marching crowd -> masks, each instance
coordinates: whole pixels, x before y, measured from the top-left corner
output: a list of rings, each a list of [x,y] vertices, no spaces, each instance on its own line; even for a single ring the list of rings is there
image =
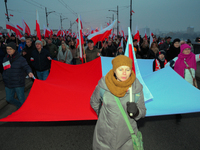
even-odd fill
[[[24,87],[25,82],[23,78],[25,72],[29,77],[33,78],[35,77],[42,80],[46,80],[48,76],[50,69],[51,64],[51,60],[56,60],[64,63],[76,65],[81,64],[79,47],[77,48],[76,44],[77,41],[75,37],[67,36],[62,37],[54,35],[48,38],[43,37],[41,41],[35,36],[28,37],[26,33],[20,40],[13,34],[10,37],[6,36],[1,37],[0,48],[0,72],[3,76],[3,80],[5,85],[7,89],[7,93],[11,92],[13,88]],[[184,66],[185,63],[181,64],[178,60],[180,52],[184,52],[184,49],[181,47],[187,48],[191,51],[190,55],[193,55],[194,50],[190,40],[184,41],[180,41],[180,39],[175,39],[171,42],[172,37],[161,38],[154,35],[152,44],[150,43],[150,39],[145,37],[140,37],[140,40],[135,39],[133,40],[134,50],[137,58],[144,59],[154,59],[152,66],[153,71],[156,71],[164,67],[168,64],[176,70],[177,70],[177,64]],[[84,37],[84,46],[83,63],[91,61],[100,56],[111,57],[115,57],[119,55],[124,55],[126,44],[125,38],[123,38],[123,47],[119,45],[121,45],[121,36],[116,36],[113,38],[106,39],[103,42],[99,41],[95,46],[92,40],[87,39],[87,37]],[[186,77],[189,83],[193,84],[193,80],[196,66],[192,60],[188,64],[192,69],[192,78],[187,76],[191,76],[190,71],[186,71]],[[182,71],[178,70],[177,72],[182,75],[181,76],[185,78]],[[195,62],[200,60],[199,56],[195,56]],[[197,38],[196,41],[200,43],[200,38]],[[13,97],[12,100],[6,100],[9,102],[13,101]],[[20,93],[16,89],[15,92]],[[175,63],[176,60],[180,63]],[[23,97],[22,104],[23,104],[24,99]]]

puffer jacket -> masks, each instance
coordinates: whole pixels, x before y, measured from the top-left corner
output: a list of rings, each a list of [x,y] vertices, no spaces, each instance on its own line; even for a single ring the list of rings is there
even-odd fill
[[[6,87],[11,88],[20,87],[24,87],[25,85],[25,71],[28,75],[28,73],[32,72],[32,71],[27,62],[25,58],[21,56],[17,51],[16,54],[16,55],[10,59],[8,54],[4,57],[3,62],[4,63],[8,61],[10,61],[11,66],[12,67],[3,71],[3,79],[5,86]]]
[[[113,94],[111,93],[106,85],[105,81],[105,77],[102,77],[97,86],[91,97],[91,98],[90,102],[91,106],[97,114],[99,114],[99,117],[96,124],[93,139],[93,150],[133,150],[133,146],[131,136],[129,130],[121,112],[116,102]],[[134,119],[133,119],[128,116],[131,125],[135,133],[137,134],[138,129],[137,128],[137,124],[135,120],[137,120],[146,115],[146,109],[144,101],[143,90],[142,92],[143,87],[140,83],[138,79],[136,79],[132,85],[133,96],[137,95],[141,94],[140,95],[136,101],[137,106],[139,110],[139,115]],[[127,111],[127,107],[126,102],[130,101],[130,97],[129,90],[125,95],[124,97],[119,98],[126,113],[128,115]],[[103,88],[105,91],[103,98],[103,104],[101,108],[99,113],[99,108],[101,104],[100,95],[100,88]]]

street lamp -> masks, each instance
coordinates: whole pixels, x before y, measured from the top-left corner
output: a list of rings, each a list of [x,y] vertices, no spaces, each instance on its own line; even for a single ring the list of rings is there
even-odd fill
[[[47,28],[49,24],[48,23],[48,15],[51,13],[56,12],[54,11],[47,12],[47,8],[45,7],[46,18]]]
[[[66,19],[69,19],[67,18],[62,18],[62,16],[60,15],[61,27],[62,30],[62,21]]]
[[[119,32],[118,20],[119,21],[118,17],[119,9],[118,11],[118,7],[117,5],[117,10],[107,10],[110,11],[115,12],[117,15],[117,36]]]

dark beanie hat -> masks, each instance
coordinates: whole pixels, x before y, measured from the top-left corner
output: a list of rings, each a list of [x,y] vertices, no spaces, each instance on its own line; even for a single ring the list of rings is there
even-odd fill
[[[173,43],[178,42],[180,42],[180,39],[176,38],[177,39],[174,39]]]
[[[16,50],[16,44],[13,42],[9,42],[11,43],[8,43],[6,47],[10,47],[15,50]]]
[[[166,53],[164,50],[160,50],[158,54],[161,55],[159,54],[163,54],[165,57]]]

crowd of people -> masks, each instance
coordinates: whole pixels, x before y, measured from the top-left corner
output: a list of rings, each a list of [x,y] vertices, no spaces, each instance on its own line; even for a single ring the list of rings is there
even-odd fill
[[[11,64],[20,60],[15,58],[19,56],[24,59],[30,69],[28,68],[29,72],[25,68],[21,68],[21,72],[31,73],[33,73],[33,76],[41,80],[46,80],[48,76],[50,69],[51,64],[51,60],[56,60],[65,63],[75,65],[92,61],[93,60],[100,56],[109,57],[115,57],[119,55],[124,55],[125,51],[127,37],[123,39],[123,48],[120,43],[122,37],[116,36],[113,38],[109,38],[104,41],[100,41],[94,45],[93,41],[88,39],[87,37],[84,37],[84,46],[83,60],[80,60],[80,53],[79,48],[80,47],[76,48],[76,38],[67,35],[63,37],[54,35],[48,38],[43,37],[41,41],[35,36],[28,37],[26,33],[20,40],[13,34],[10,37],[6,36],[1,37],[0,48],[0,72],[2,75],[5,70],[3,77],[5,83],[7,82],[4,77],[8,78],[9,77],[11,81],[14,80],[10,75],[4,75],[8,72],[5,69],[6,62],[9,60],[12,71],[8,71],[12,74],[14,74],[16,68],[12,68],[15,65]],[[175,39],[171,42],[172,37],[161,38],[154,35],[152,43],[150,43],[150,38],[140,37],[140,40],[133,38],[133,44],[135,53],[137,58],[144,59],[154,59],[152,66],[153,72],[163,68],[170,63],[170,66],[176,70],[177,70],[177,65],[174,64],[179,56],[180,52],[185,51],[181,49],[181,45],[187,44],[189,49],[191,50],[191,54],[193,54],[194,50],[190,40],[184,41],[179,40],[181,39]],[[192,79],[195,73],[196,65],[192,64],[188,64],[192,67]],[[188,78],[190,72],[186,71],[186,78],[192,85],[192,81],[190,77]],[[14,53],[10,55],[8,52],[9,48],[14,50]],[[195,60],[199,62],[199,57],[195,55]],[[196,38],[196,42],[200,42],[200,38]],[[182,72],[181,74],[182,78],[183,76]],[[20,76],[17,73],[16,76]],[[180,71],[177,72],[180,73]]]

